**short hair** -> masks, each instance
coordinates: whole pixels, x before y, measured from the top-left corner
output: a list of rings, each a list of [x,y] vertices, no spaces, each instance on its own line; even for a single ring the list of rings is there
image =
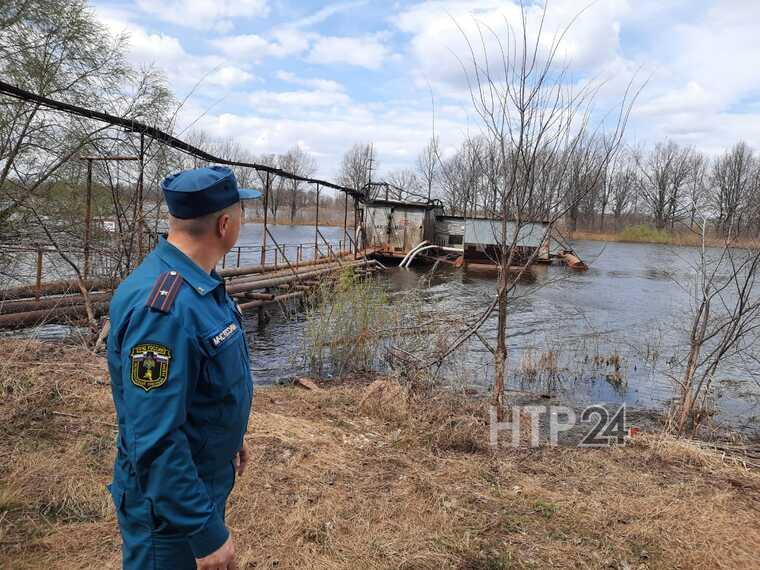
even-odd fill
[[[235,212],[241,212],[241,203],[237,202],[225,208],[196,218],[185,219],[177,218],[169,214],[169,227],[171,232],[184,233],[194,237],[201,237],[210,234],[215,230],[216,224],[220,216],[227,214],[233,217]]]

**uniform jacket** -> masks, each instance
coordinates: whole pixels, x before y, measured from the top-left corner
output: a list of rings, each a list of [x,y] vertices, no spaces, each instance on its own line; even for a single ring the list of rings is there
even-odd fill
[[[118,418],[119,432],[113,482],[110,487],[117,509],[124,503],[140,507],[129,512],[144,512],[151,530],[184,534],[196,558],[206,556],[220,547],[228,537],[214,484],[223,475],[234,480],[234,456],[241,449],[250,411],[253,391],[248,348],[239,308],[227,293],[219,274],[206,272],[164,238],[135,271],[119,285],[110,304],[111,327],[108,342],[108,359],[113,397]]]

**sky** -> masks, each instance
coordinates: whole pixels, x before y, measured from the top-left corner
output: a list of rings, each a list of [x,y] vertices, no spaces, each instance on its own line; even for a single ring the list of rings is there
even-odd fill
[[[471,102],[462,61],[467,54],[465,38],[478,41],[478,28],[505,38],[507,25],[519,26],[518,0],[349,1],[327,2],[281,0],[93,0],[95,15],[111,32],[129,35],[129,59],[137,66],[154,66],[163,70],[176,97],[186,101],[179,116],[177,134],[200,128],[216,138],[231,138],[256,154],[283,153],[297,144],[315,157],[321,177],[335,178],[343,153],[355,143],[374,143],[381,174],[400,168],[414,168],[416,157],[435,131],[446,154],[451,154],[462,141],[483,131]],[[760,150],[760,42],[757,25],[760,20],[760,1],[752,0],[583,0],[549,0],[544,28],[544,42],[569,26],[557,59],[568,71],[569,81],[600,86],[592,115],[600,123],[613,115],[629,82],[642,89],[632,111],[625,138],[628,143],[647,146],[668,138],[715,156],[741,139]],[[528,0],[529,27],[535,32],[540,7]],[[487,53],[496,56],[496,43],[487,39]]]

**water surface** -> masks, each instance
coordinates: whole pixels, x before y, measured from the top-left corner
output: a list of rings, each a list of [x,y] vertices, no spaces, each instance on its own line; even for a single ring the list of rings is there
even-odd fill
[[[686,331],[695,249],[656,245],[589,242],[575,242],[575,249],[591,266],[587,272],[577,273],[560,266],[535,266],[532,279],[519,282],[509,308],[509,388],[549,395],[571,403],[625,403],[634,409],[666,409],[674,392],[673,381],[668,379],[676,355],[685,353]],[[393,268],[377,277],[385,282],[392,293],[420,287],[430,309],[448,317],[471,316],[484,309],[495,296],[494,276],[468,273],[456,269],[439,267],[431,277],[429,265],[406,269]],[[300,354],[303,330],[302,315],[295,313],[286,318],[278,311],[272,311],[273,319],[264,329],[257,329],[255,317],[249,316],[248,329],[253,351],[253,372],[258,382],[267,383],[307,372]],[[730,363],[722,372],[713,392],[720,411],[717,420],[751,432],[757,431],[760,411],[760,391],[748,368],[741,363]],[[453,380],[488,389],[493,379],[493,357],[480,341],[472,340],[454,357],[457,361],[448,371],[459,376]],[[551,353],[557,364],[551,371],[539,372],[535,377],[521,373],[527,361],[537,362]],[[486,339],[493,343],[496,336],[496,314],[480,329]]]

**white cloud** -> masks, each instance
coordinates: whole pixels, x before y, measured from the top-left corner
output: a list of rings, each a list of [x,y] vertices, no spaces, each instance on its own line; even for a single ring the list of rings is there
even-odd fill
[[[207,80],[212,84],[227,87],[249,82],[254,79],[254,75],[242,69],[232,66],[223,66],[216,69],[208,75]]]
[[[268,0],[136,0],[137,6],[145,12],[162,20],[176,25],[196,29],[213,29],[219,31],[228,31],[235,27],[235,21],[249,19],[265,16],[269,13]]]
[[[289,72],[280,71],[275,75],[280,80],[297,85],[310,88],[310,89],[277,92],[264,90],[252,92],[247,98],[255,112],[291,116],[296,116],[311,112],[315,108],[338,107],[345,108],[351,101],[349,96],[338,82],[316,78],[300,78]]]
[[[327,65],[336,64],[345,64],[375,70],[380,68],[391,55],[391,51],[383,44],[379,36],[347,37],[322,36],[316,33],[305,32],[290,26],[276,28],[270,33],[271,39],[267,39],[257,34],[247,34],[220,37],[211,41],[211,45],[230,58],[241,61],[254,61],[259,63],[269,58],[281,58],[308,53],[306,60],[311,63]]]
[[[249,100],[255,111],[282,112],[297,111],[303,108],[329,106],[346,103],[351,99],[344,92],[315,90],[310,91],[304,90],[294,91],[277,92],[269,91],[255,91],[249,95]]]
[[[260,62],[271,57],[281,58],[302,53],[308,49],[310,43],[303,33],[294,30],[284,29],[274,30],[272,42],[256,34],[249,34],[219,37],[210,44],[227,56],[236,60]]]
[[[515,34],[521,31],[521,11],[519,1],[485,0],[476,3],[458,0],[440,0],[415,5],[399,14],[394,21],[399,30],[409,35],[409,51],[417,73],[427,81],[440,82],[462,88],[466,81],[465,69],[471,72],[471,46],[478,61],[483,63],[487,60],[498,69],[503,53],[516,53]],[[526,17],[529,46],[538,42],[540,58],[545,59],[555,41],[562,35],[561,46],[555,56],[556,63],[578,73],[589,73],[616,56],[619,46],[620,18],[629,11],[625,0],[609,0],[592,3],[584,10],[585,3],[580,4],[574,0],[559,0],[549,3],[540,39],[537,34],[544,14],[540,4],[527,4]]]
[[[760,59],[760,44],[757,40],[757,23],[760,19],[760,4],[753,2],[731,2],[729,7],[717,4],[685,21],[671,22],[668,34],[654,48],[643,56],[643,64],[651,73],[651,78],[640,103],[634,110],[633,130],[649,144],[667,137],[712,153],[732,145],[739,139],[744,139],[756,148],[760,147],[760,129],[757,112],[751,113],[747,105],[760,91],[760,76],[751,71]]]
[[[379,156],[381,172],[410,166],[419,151],[430,137],[430,113],[410,108],[390,107],[386,108],[372,107],[340,99],[333,105],[304,108],[301,96],[277,94],[259,96],[262,103],[271,103],[282,113],[277,116],[268,116],[254,108],[247,113],[208,114],[199,121],[198,126],[218,138],[232,137],[254,153],[283,153],[297,141],[318,158],[319,176],[331,178],[336,176],[342,155],[355,142],[374,142]],[[437,123],[437,131],[447,143],[458,144],[465,135],[460,122],[442,117]],[[196,110],[193,119],[201,114]]]
[[[188,53],[178,38],[164,33],[151,33],[141,26],[129,20],[129,15],[119,11],[98,8],[95,15],[113,35],[126,34],[128,38],[128,49],[127,58],[137,66],[154,65],[165,73],[175,94],[181,97],[198,82],[202,81],[210,85],[227,88],[246,83],[254,79],[254,75],[240,66],[231,64],[224,58],[213,55],[197,55]]]
[[[307,57],[308,62],[325,65],[334,64],[344,64],[376,70],[380,68],[391,55],[390,51],[376,36],[356,37],[331,37],[321,37],[317,39]]]
[[[344,89],[343,85],[335,81],[326,79],[316,78],[301,78],[290,72],[283,71],[279,71],[275,74],[277,78],[283,81],[299,85],[305,86],[324,91],[343,91]]]
[[[222,37],[211,41],[211,45],[226,55],[235,58],[258,59],[262,57],[264,51],[269,49],[269,42],[262,37],[255,34],[243,34],[245,35],[228,36]]]

